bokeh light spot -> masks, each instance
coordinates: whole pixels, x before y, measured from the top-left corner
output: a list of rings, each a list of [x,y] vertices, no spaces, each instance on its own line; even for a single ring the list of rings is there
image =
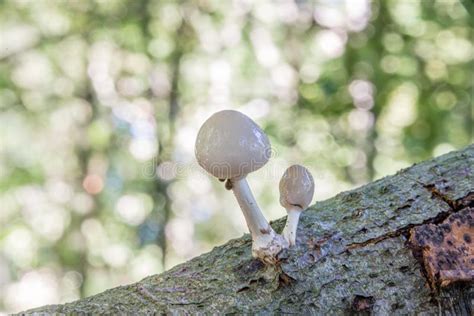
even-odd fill
[[[93,174],[89,174],[84,178],[83,183],[83,187],[87,193],[95,195],[101,192],[104,186],[103,180],[100,176]]]

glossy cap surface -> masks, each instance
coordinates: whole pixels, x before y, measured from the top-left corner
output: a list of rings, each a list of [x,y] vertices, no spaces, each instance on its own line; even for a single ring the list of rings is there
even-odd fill
[[[284,208],[288,209],[295,206],[304,210],[308,207],[312,200],[314,192],[314,181],[312,176],[308,169],[300,165],[291,165],[284,173],[279,183],[280,197],[280,203]]]
[[[198,133],[195,146],[195,154],[199,165],[212,175],[220,179],[228,179],[244,177],[248,174],[260,168],[267,163],[271,152],[271,146],[268,138],[261,128],[252,120],[245,115],[237,111],[231,110],[224,110],[214,114],[203,124]]]

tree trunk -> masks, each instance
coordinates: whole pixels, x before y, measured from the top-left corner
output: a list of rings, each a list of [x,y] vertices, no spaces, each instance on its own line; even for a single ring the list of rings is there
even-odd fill
[[[474,296],[474,246],[470,243],[474,236],[474,144],[464,149],[416,165],[357,189],[339,194],[333,198],[318,203],[302,214],[298,230],[296,246],[279,254],[280,262],[275,266],[267,266],[251,258],[251,241],[248,235],[232,240],[208,253],[177,266],[162,274],[148,277],[137,283],[114,288],[94,296],[63,305],[45,306],[25,312],[64,313],[168,313],[189,314],[202,313],[335,314],[370,313],[382,315],[416,313],[460,315],[472,315]],[[282,231],[285,217],[272,223],[275,231]]]

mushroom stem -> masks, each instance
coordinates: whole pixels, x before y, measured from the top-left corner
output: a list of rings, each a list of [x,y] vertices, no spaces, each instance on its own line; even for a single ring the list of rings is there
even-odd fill
[[[237,180],[232,179],[232,189],[246,220],[249,230],[252,235],[256,237],[263,234],[268,234],[272,229],[263,215],[251,191],[246,178],[242,178]]]
[[[252,253],[254,257],[258,258],[267,263],[274,263],[276,256],[282,249],[287,247],[287,243],[285,241],[280,235],[276,234],[263,215],[252,193],[245,177],[238,179],[231,179],[233,192],[245,217],[247,225],[252,236]]]
[[[285,227],[284,228],[282,234],[285,239],[289,244],[291,246],[295,245],[296,241],[296,235],[299,218],[301,214],[302,210],[300,207],[294,206],[291,208],[287,209],[288,215]]]

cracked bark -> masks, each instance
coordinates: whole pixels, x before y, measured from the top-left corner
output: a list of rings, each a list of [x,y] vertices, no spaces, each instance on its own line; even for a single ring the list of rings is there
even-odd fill
[[[396,175],[384,178],[354,190],[341,193],[331,199],[317,203],[302,214],[297,236],[297,246],[280,254],[280,263],[275,266],[267,266],[251,258],[251,238],[245,235],[159,275],[150,276],[140,282],[111,289],[97,295],[67,304],[41,307],[24,313],[167,313],[190,314],[199,313],[339,314],[370,313],[379,315],[416,313],[456,315],[472,315],[474,296],[472,273],[474,258],[467,257],[468,273],[446,286],[431,281],[422,256],[408,241],[416,231],[429,225],[441,225],[454,214],[465,212],[472,218],[474,194],[474,145],[400,171]],[[282,231],[285,217],[270,224],[277,231]],[[472,235],[474,228],[467,225],[467,233]],[[469,242],[467,252],[473,252]]]

